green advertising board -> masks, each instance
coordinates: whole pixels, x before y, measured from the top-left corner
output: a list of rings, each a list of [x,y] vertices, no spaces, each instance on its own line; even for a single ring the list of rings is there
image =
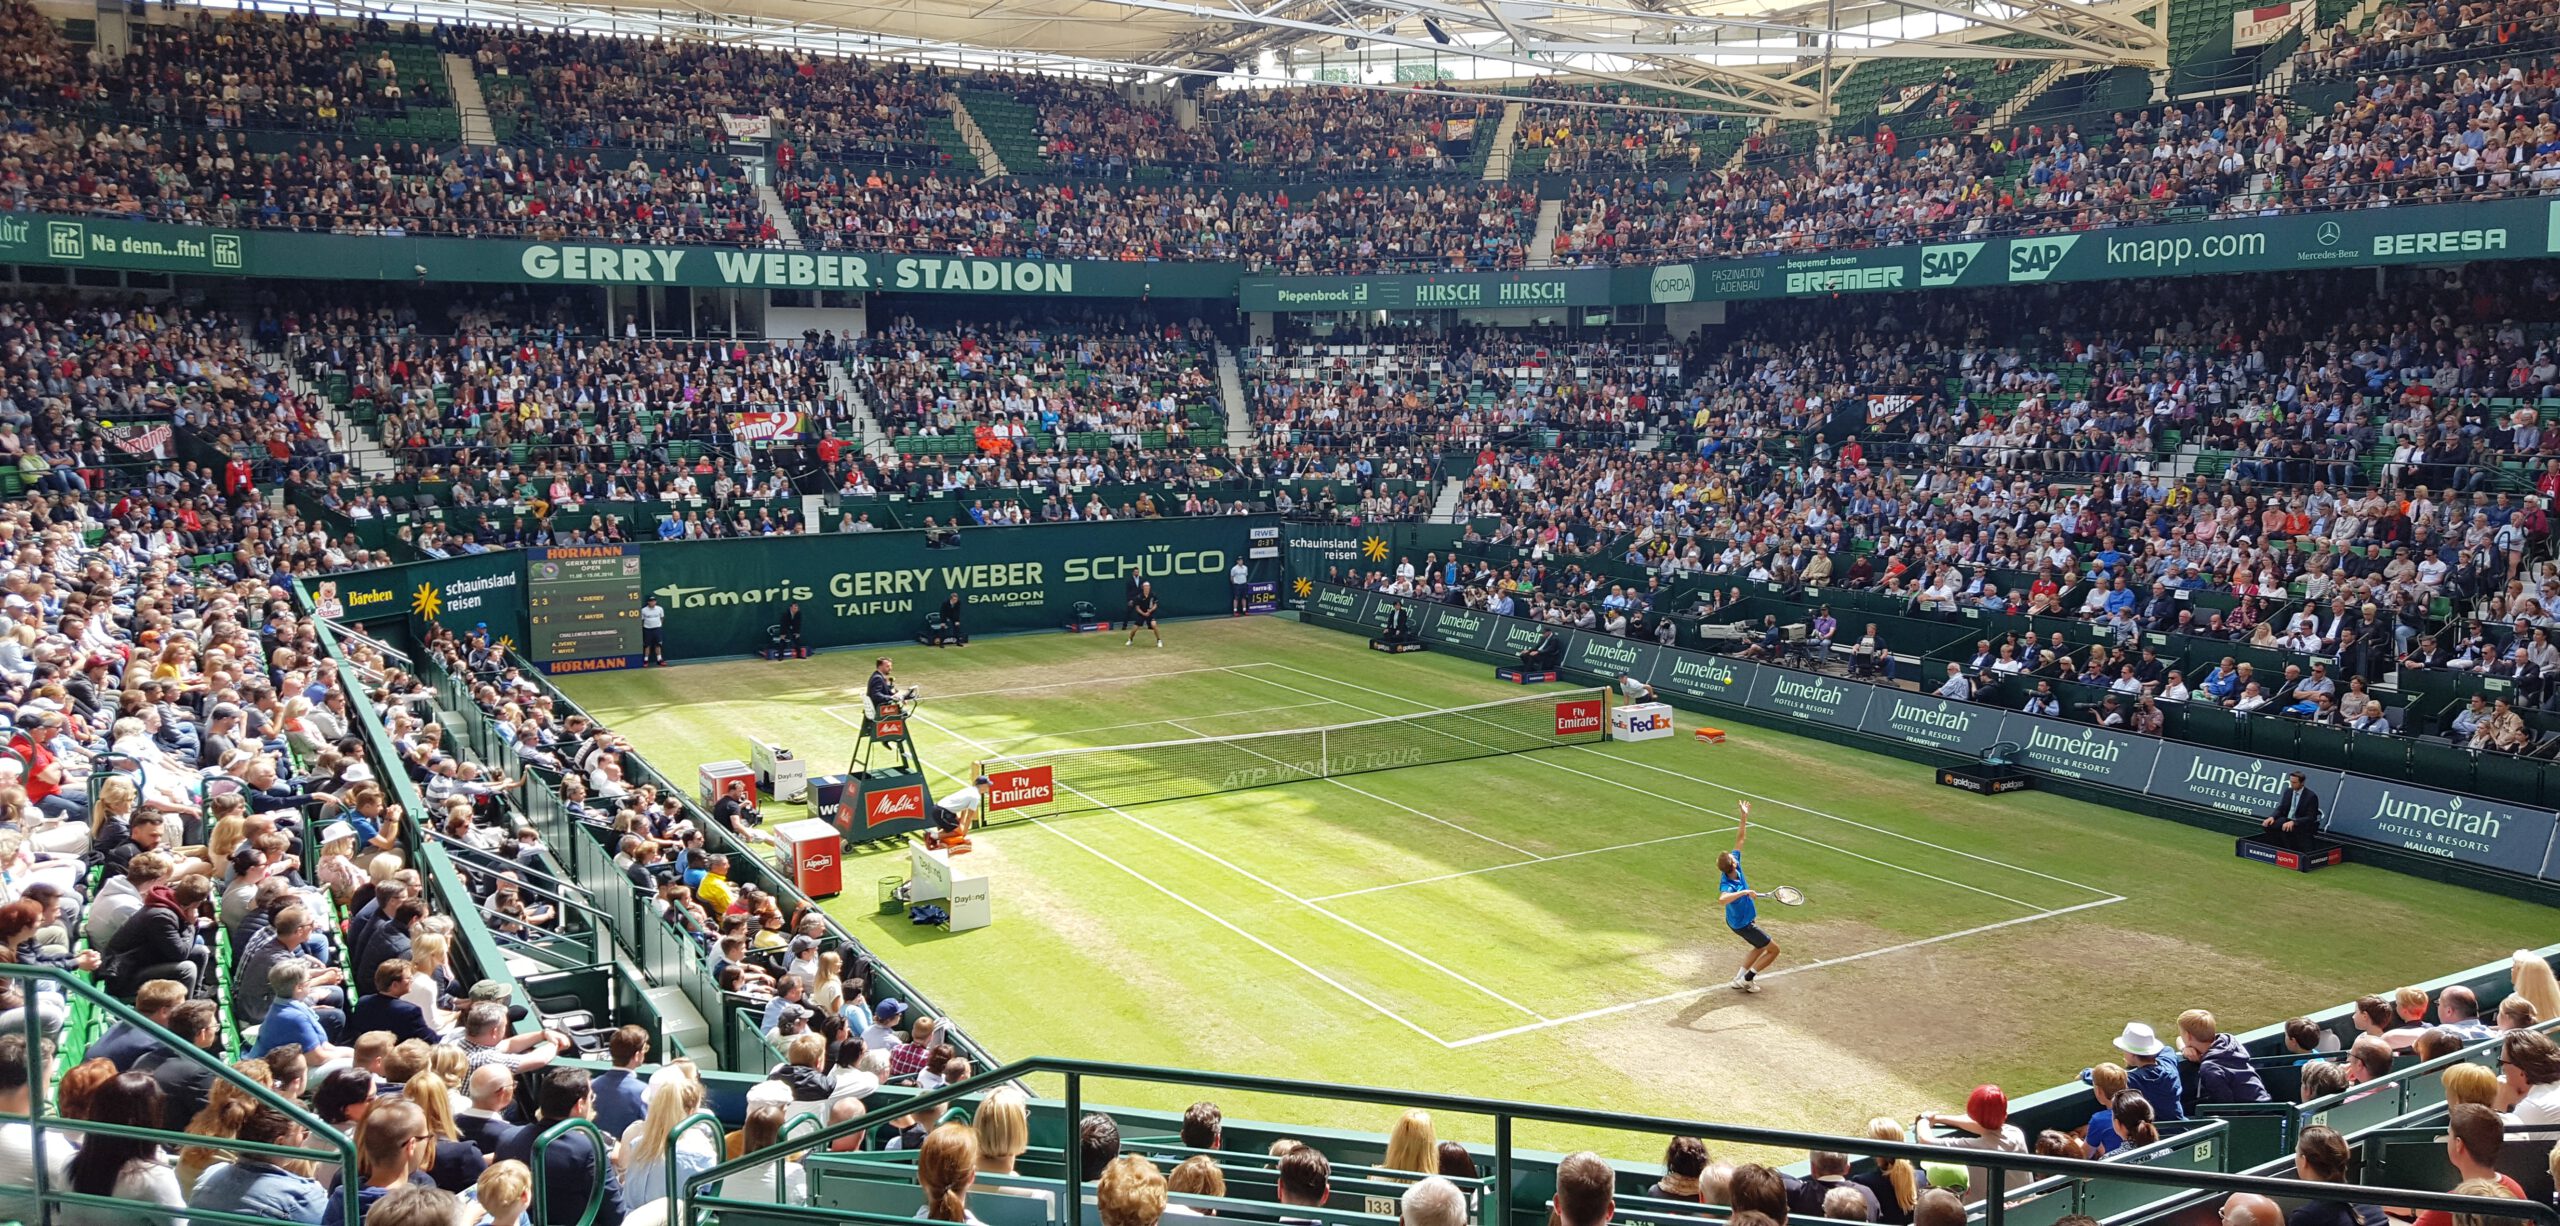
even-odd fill
[[[0,263],[206,275],[407,282],[461,282],[840,290],[886,293],[974,294],[1062,298],[1232,298],[1240,269],[1224,263],[995,259],[952,254],[775,251],[704,246],[647,246],[597,242],[543,243],[506,240],[344,235],[179,226],[98,218],[0,214]]]
[[[2019,745],[2021,765],[2042,774],[2247,820],[2268,814],[2286,772],[2302,769],[2325,804],[2329,832],[2428,857],[2560,881],[2560,814],[2520,804],[2440,791],[2424,786],[2012,712],[1982,704],[1954,702],[1904,689],[1576,631],[1569,636],[1564,671],[1581,679],[1609,679],[1622,670],[1649,681],[1661,697],[1698,709],[1752,712],[1775,724],[1797,721],[1968,759],[2004,741]],[[1437,606],[1424,609],[1423,638],[1435,648],[1506,662],[1541,636],[1545,628],[1529,620]],[[1306,619],[1331,628],[1367,634],[1364,616],[1378,600],[1370,593],[1319,583],[1311,590]]]
[[[972,634],[1044,629],[1066,625],[1080,602],[1116,621],[1136,583],[1151,582],[1166,617],[1223,613],[1229,606],[1228,569],[1249,548],[1249,532],[1278,522],[1271,516],[1222,516],[968,530],[955,548],[928,548],[923,532],[903,531],[644,544],[638,547],[643,588],[665,608],[669,656],[676,659],[750,654],[762,648],[789,604],[801,604],[808,645],[822,647],[912,639],[950,594],[961,596],[963,625]],[[335,577],[349,621],[397,614],[463,632],[485,621],[493,636],[519,646],[525,643],[525,554],[510,552],[403,565]]]
[[[1764,299],[1855,293],[2411,264],[2438,264],[2551,257],[2560,233],[2552,218],[2560,200],[2516,199],[2120,227],[2090,232],[1813,252],[1644,268],[1491,274],[1246,277],[1239,290],[1244,310],[1304,311],[1488,307],[1541,304],[1507,299],[1553,297],[1559,305],[1624,305]]]
[[[807,251],[309,233],[169,225],[100,217],[0,214],[0,263],[231,277],[280,277],[365,281],[677,286],[1071,298],[1232,298],[1242,310],[1262,312],[1589,307],[1745,300],[1851,293],[2551,257],[2560,238],[2559,200],[2511,199],[2159,224],[2030,237],[2001,237],[1639,267],[1337,276],[1248,275],[1231,263],[1002,259],[953,254]]]
[[[1246,276],[1238,286],[1239,307],[1247,311],[1296,312],[1367,310],[1532,308],[1610,305],[1623,300],[1618,269],[1575,269],[1569,270],[1365,276]]]

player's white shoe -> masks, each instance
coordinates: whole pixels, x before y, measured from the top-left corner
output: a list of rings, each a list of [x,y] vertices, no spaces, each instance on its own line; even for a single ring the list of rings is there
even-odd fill
[[[1154,645],[1156,647],[1160,649],[1164,646],[1163,640],[1157,640]]]
[[[1755,986],[1745,979],[1742,973],[1738,971],[1729,984],[1732,989],[1738,991],[1753,991]]]

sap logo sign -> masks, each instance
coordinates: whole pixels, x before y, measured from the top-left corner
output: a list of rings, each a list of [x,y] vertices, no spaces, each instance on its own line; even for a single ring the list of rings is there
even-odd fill
[[[2009,247],[2007,277],[2013,283],[2041,282],[2063,265],[2064,260],[2080,239],[2078,234],[2038,239],[2013,240]]]
[[[1951,285],[1958,281],[1975,260],[1984,244],[1977,242],[1971,243],[1928,246],[1922,252],[1920,284],[1932,287]]]

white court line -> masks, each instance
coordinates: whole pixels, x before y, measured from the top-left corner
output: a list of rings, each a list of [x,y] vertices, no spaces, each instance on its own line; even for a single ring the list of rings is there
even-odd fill
[[[1781,799],[1750,792],[1717,781],[1656,765],[1603,753],[1610,761],[1668,775],[1733,794],[1793,810],[2031,876],[2039,877],[2103,896],[2113,896],[2109,890],[1966,851],[1886,828],[1864,823]],[[1276,663],[1260,662],[1235,668],[1267,667],[1282,668],[1355,690],[1412,703],[1410,698]],[[1587,753],[1602,753],[1592,746],[1569,746]]]
[[[1458,823],[1344,783],[1340,779],[1328,776],[1322,779],[1356,794],[1440,824],[1536,861],[1549,858],[1540,854],[1485,834]],[[1288,767],[1288,763],[1251,749],[1238,741],[1235,746],[1274,764]],[[1194,736],[1206,736],[1176,719],[1160,721]],[[1348,705],[1328,701],[1322,705]]]
[[[945,701],[991,695],[1004,695],[1055,688],[1100,686],[1125,681],[1211,672],[1228,671],[1224,665],[1140,673],[1116,674],[1104,677],[1084,678],[1048,683],[1004,687],[948,694],[926,694],[925,698],[932,701]]]
[[[1735,828],[1728,826],[1546,856],[1519,861],[1352,890],[1311,898],[1311,903],[1389,891],[1478,875],[1498,871],[1685,840],[1731,832]]]
[[[1890,861],[1869,856],[1818,839],[1763,825],[1769,834],[1821,847],[1836,854],[1882,866],[1998,900],[2035,912],[2038,905],[1966,883],[1932,874]],[[1732,816],[1706,806],[1557,763],[1531,752],[1522,756],[1537,765],[1598,781],[1667,803],[1685,807],[1720,818]],[[1248,669],[1267,667],[1283,669],[1353,689],[1367,689],[1288,666],[1269,662],[1235,666],[1233,672],[1271,686],[1315,698],[1323,695],[1253,675]],[[1379,717],[1396,718],[1393,714],[1346,703],[1341,704]],[[1400,697],[1383,691],[1366,690],[1390,697]],[[1407,717],[1425,712],[1409,712]]]
[[[1094,732],[1167,724],[1180,725],[1171,719],[1155,719],[1031,734],[982,743],[991,751],[1041,740],[1062,738]],[[1182,717],[1189,720],[1206,720],[1301,709],[1320,706],[1344,705],[1327,700],[1322,702],[1300,703],[1207,713]]]
[[[1893,954],[2126,901],[2122,896],[2111,896],[2067,907],[1991,923],[1959,931],[1853,954],[1788,966],[1757,976],[1762,982],[1798,973],[1840,965]],[[1731,990],[1729,985],[1721,982],[1649,998],[1602,1007],[1577,1014],[1476,1035],[1446,1044],[1454,1050],[1559,1026],[1567,1025],[1697,997],[1715,992]]]
[[[1540,1012],[1511,999],[1406,946],[1349,919],[1309,902],[1306,898],[1172,833],[1114,806],[1100,806],[1126,820],[1266,888],[1281,897],[1363,935],[1420,964],[1532,1018],[1544,1018]],[[918,714],[914,719],[947,735],[984,749],[983,745],[966,735]],[[1078,790],[1077,794],[1099,805],[1099,800]]]
[[[1303,971],[1384,1017],[1447,1049],[1450,1042],[1323,972],[1120,861],[1040,819],[1033,819],[1031,824],[1094,856],[1160,893]],[[840,721],[860,726],[830,707],[825,712]],[[957,780],[962,777],[944,768],[932,768],[947,778]],[[1118,809],[1103,805],[1109,812],[1120,813]],[[940,729],[964,741],[968,738]]]
[[[1291,902],[1373,940],[1419,964],[1532,1018],[1540,1018],[1544,1015],[1384,935],[1308,901],[1304,897],[1163,828],[1147,822],[1115,806],[1105,805],[1090,795],[1077,790],[1077,794],[1129,822],[1253,882]],[[913,720],[984,751],[984,746],[971,737],[917,714]]]

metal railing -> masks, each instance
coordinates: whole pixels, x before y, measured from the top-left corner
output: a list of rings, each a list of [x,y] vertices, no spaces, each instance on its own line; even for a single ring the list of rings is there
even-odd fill
[[[2247,1193],[2296,1199],[2332,1199],[2506,1217],[2548,1226],[2560,1226],[2560,1209],[2538,1203],[2457,1196],[2445,1193],[2227,1174],[1831,1136],[1746,1126],[1429,1092],[1299,1081],[1248,1075],[1129,1065],[1036,1056],[713,1166],[686,1181],[682,1199],[670,1208],[670,1222],[692,1222],[692,1211],[753,1210],[764,1206],[703,1191],[726,1177],[917,1112],[973,1098],[996,1086],[1040,1075],[1063,1078],[1062,1113],[1071,1126],[1084,1115],[1087,1079],[1374,1105],[1398,1109],[1420,1108],[1440,1115],[1489,1117],[1493,1123],[1491,1209],[1486,1220],[1496,1226],[1513,1226],[1524,1205],[1518,1202],[1516,1126],[1535,1123],[1662,1137],[1689,1136],[1707,1141],[1801,1152],[1820,1150],[1920,1162],[1955,1162],[1986,1169],[1989,1186],[2005,1186],[2009,1174],[2150,1184],[2182,1192]],[[1087,1175],[1080,1146],[1063,1146],[1058,1202],[1073,1222]],[[899,1221],[880,1215],[797,1208],[812,1221]],[[2004,1226],[2008,1197],[1992,1195],[1981,1204],[1983,1226]]]
[[[29,1099],[26,1117],[0,1115],[0,1121],[27,1128],[33,1213],[24,1215],[28,1221],[51,1221],[55,1207],[82,1207],[122,1214],[138,1213],[164,1221],[174,1217],[229,1226],[262,1226],[273,1218],[197,1208],[165,1209],[128,1199],[79,1193],[53,1186],[47,1133],[129,1138],[175,1148],[204,1143],[206,1139],[183,1131],[71,1119],[59,1114],[51,1102],[50,1058],[34,996],[48,984],[66,996],[77,997],[116,1020],[134,1026],[171,1052],[193,1052],[195,1045],[112,996],[80,974],[42,965],[0,962],[0,979],[16,981],[28,1004],[21,1011]],[[360,1190],[354,1142],[294,1101],[209,1055],[198,1060],[219,1081],[229,1083],[262,1106],[280,1111],[307,1130],[319,1149],[223,1138],[218,1147],[233,1153],[336,1165],[343,1174],[332,1195],[341,1199],[345,1222],[358,1219]]]

